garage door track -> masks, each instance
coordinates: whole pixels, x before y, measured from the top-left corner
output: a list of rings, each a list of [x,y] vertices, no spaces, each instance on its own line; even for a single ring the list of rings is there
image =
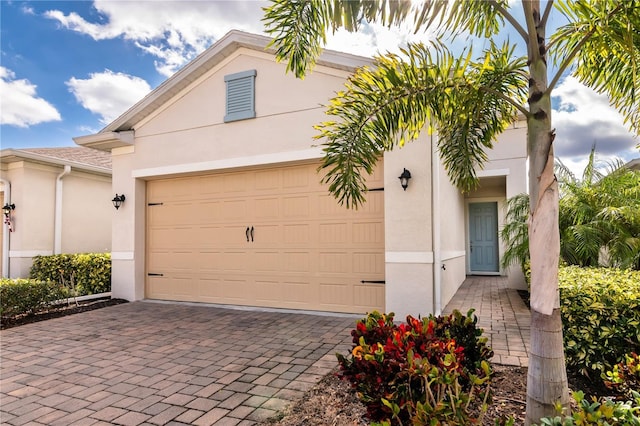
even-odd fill
[[[347,352],[350,347],[350,331],[355,324],[355,317],[224,309],[215,307],[165,303],[134,302],[1,331],[0,400],[0,423],[9,425],[42,424],[49,425],[138,424],[251,425],[267,418],[299,398],[337,365],[334,352]]]

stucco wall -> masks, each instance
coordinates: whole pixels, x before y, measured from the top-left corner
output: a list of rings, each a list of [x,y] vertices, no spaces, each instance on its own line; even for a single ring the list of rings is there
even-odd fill
[[[144,297],[145,217],[145,195],[146,181],[158,177],[166,177],[186,173],[198,173],[216,170],[228,170],[248,166],[289,162],[320,158],[322,150],[315,145],[313,125],[327,119],[322,106],[343,84],[349,73],[319,65],[303,82],[285,71],[285,65],[276,63],[269,54],[248,49],[239,49],[177,95],[169,102],[135,126],[135,146],[112,150],[113,192],[126,194],[126,203],[113,215],[113,267],[112,290],[113,296],[135,301]],[[256,118],[236,122],[224,123],[225,105],[225,89],[224,76],[249,69],[256,69]]]
[[[386,310],[395,312],[399,319],[403,319],[408,313],[415,316],[434,312],[433,262],[431,176],[431,149],[430,138],[425,132],[419,140],[408,143],[404,147],[385,154],[385,195],[386,297]],[[403,191],[398,178],[406,167],[412,174],[407,190]]]
[[[492,181],[491,185],[482,187],[466,196],[466,203],[477,202],[494,201],[498,203],[498,228],[503,229],[506,210],[506,200],[518,194],[527,192],[527,157],[526,146],[527,130],[525,122],[520,122],[513,125],[498,137],[498,141],[492,150],[488,151],[489,160],[484,169],[478,172],[481,181]],[[523,276],[518,266],[512,266],[506,269],[500,268],[500,274],[508,277],[508,285],[513,288],[526,288]],[[500,240],[499,245],[499,253],[501,257],[505,249],[504,244]],[[495,185],[496,180],[502,180],[501,186]],[[469,270],[468,261],[465,268]]]
[[[12,214],[12,220],[14,232],[10,233],[9,268],[9,276],[13,278],[28,276],[33,256],[54,254],[54,222],[56,183],[56,178],[63,170],[63,166],[50,166],[26,161],[3,164],[2,177],[11,183],[11,201],[16,207]],[[106,252],[110,250],[111,217],[113,208],[110,203],[111,195],[111,183],[108,177],[73,171],[73,167],[71,173],[63,178],[63,193],[62,206],[63,210],[62,247],[64,253],[87,252]]]

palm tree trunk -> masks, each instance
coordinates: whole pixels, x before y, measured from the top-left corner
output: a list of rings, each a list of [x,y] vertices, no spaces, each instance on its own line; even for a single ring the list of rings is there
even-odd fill
[[[558,283],[558,265],[560,249],[558,215],[558,185],[554,173],[553,139],[555,135],[551,127],[551,99],[548,91],[545,37],[544,23],[540,24],[539,1],[523,2],[530,30],[534,31],[536,37],[531,39],[528,47],[530,73],[528,130],[529,190],[531,214],[529,226],[529,236],[531,267],[531,336],[527,385],[527,407],[525,425],[538,424],[541,417],[556,415],[555,405],[559,402],[564,408],[569,406],[569,395],[564,354]]]

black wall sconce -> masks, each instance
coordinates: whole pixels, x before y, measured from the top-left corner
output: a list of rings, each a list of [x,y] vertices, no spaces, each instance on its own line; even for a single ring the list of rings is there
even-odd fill
[[[5,217],[9,217],[11,211],[15,209],[15,204],[10,204],[8,203],[4,205],[2,209],[5,216]]]
[[[407,187],[408,187],[409,179],[411,179],[411,175],[410,171],[405,168],[404,168],[402,173],[399,177],[402,188],[406,191]]]
[[[116,210],[118,210],[125,200],[125,194],[119,195],[116,193],[114,198],[112,200],[114,206]]]

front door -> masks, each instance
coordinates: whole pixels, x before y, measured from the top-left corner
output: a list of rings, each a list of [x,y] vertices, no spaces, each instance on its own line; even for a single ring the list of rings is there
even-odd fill
[[[495,273],[499,272],[498,245],[498,227],[497,202],[484,202],[482,203],[473,203],[469,204],[469,229],[470,273]]]

